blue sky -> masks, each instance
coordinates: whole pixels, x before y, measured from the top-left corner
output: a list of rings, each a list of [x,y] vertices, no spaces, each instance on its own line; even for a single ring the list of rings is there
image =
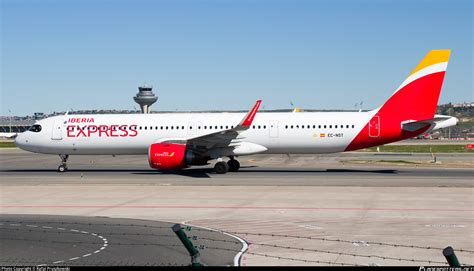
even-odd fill
[[[8,108],[16,115],[82,109],[132,109],[136,106],[131,97],[137,93],[137,86],[146,83],[153,85],[159,100],[152,109],[163,110],[247,109],[251,107],[256,99],[262,99],[265,109],[290,108],[290,101],[303,108],[324,109],[353,109],[356,102],[363,101],[364,109],[375,108],[385,101],[429,50],[449,48],[453,50],[439,103],[473,101],[473,4],[470,0],[424,1],[232,1],[101,1],[1,0],[1,115],[9,115]]]

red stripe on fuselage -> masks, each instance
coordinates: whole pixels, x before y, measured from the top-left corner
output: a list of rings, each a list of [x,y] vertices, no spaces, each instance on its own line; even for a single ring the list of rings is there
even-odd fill
[[[444,71],[427,75],[415,80],[396,92],[380,109],[374,116],[380,118],[379,137],[370,137],[369,130],[370,120],[354,139],[348,146],[345,151],[349,151],[376,146],[410,138],[418,135],[426,131],[429,127],[429,125],[418,130],[410,132],[401,129],[402,122],[409,120],[421,120],[430,119],[434,117],[435,112],[445,73]]]

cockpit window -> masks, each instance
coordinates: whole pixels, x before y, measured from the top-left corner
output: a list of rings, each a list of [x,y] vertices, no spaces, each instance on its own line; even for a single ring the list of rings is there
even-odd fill
[[[40,132],[42,128],[41,125],[36,124],[32,126],[31,126],[29,130],[29,131],[36,132]]]

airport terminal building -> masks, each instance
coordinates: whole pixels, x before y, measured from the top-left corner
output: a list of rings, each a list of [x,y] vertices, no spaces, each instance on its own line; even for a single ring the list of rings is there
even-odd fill
[[[33,124],[36,120],[34,119],[17,119],[1,118],[0,121],[0,133],[20,133],[25,131],[29,129]]]

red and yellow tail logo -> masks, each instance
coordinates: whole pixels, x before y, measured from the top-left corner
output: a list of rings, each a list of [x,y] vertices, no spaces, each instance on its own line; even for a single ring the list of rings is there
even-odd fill
[[[346,149],[346,151],[354,150],[388,143],[409,138],[422,133],[428,129],[428,126],[410,133],[401,129],[402,123],[408,121],[419,121],[432,119],[436,113],[436,109],[451,51],[447,50],[432,50],[424,57],[390,98],[379,108],[370,112],[372,114],[372,118]],[[375,122],[376,119],[376,127],[372,125],[372,128],[377,128],[371,130],[370,124]]]

